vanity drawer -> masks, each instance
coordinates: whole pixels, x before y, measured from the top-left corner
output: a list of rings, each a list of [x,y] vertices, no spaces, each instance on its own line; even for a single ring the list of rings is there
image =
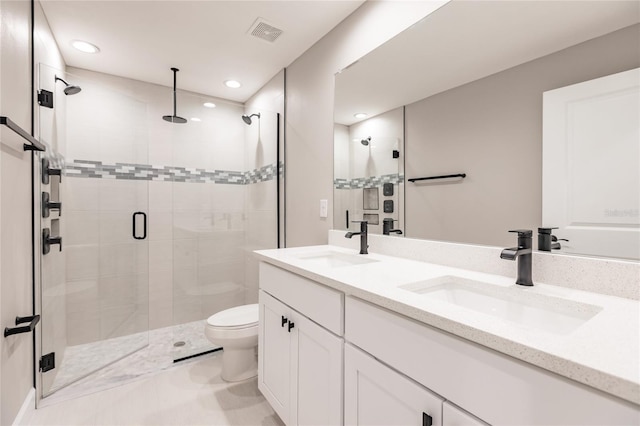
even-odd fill
[[[341,336],[344,334],[344,293],[329,288],[321,284],[267,263],[261,262],[259,267],[260,281],[260,288],[301,313],[310,319],[334,333]]]
[[[638,407],[583,385],[521,361],[355,298],[347,297],[345,303],[345,339],[468,412],[493,425],[591,425],[636,424],[640,418],[640,411]]]

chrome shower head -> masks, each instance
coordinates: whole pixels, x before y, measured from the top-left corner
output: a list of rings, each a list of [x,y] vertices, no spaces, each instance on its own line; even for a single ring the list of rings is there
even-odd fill
[[[254,114],[248,115],[246,114],[242,115],[242,119],[247,125],[251,125],[252,123],[252,119],[250,118],[256,116],[259,120],[260,118],[260,113],[256,113]]]
[[[367,146],[368,146],[371,140],[371,137],[370,136],[365,139],[363,139],[360,141],[362,145]]]
[[[55,76],[55,82],[60,81],[62,81],[65,85],[66,86],[63,90],[66,96],[67,95],[73,95],[78,93],[82,90],[80,86],[75,85],[71,85],[61,78]]]

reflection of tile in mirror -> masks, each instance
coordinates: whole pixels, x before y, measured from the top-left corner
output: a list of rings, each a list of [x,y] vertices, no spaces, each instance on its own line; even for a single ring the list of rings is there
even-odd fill
[[[379,216],[378,214],[374,214],[364,213],[363,216],[363,220],[368,222],[369,225],[379,225]]]
[[[379,210],[379,192],[377,187],[372,188],[363,188],[363,210]]]
[[[383,211],[386,213],[393,213],[394,209],[394,204],[393,200],[385,200],[383,204]]]
[[[394,184],[392,183],[384,183],[383,186],[383,195],[386,196],[390,196],[394,195]]]

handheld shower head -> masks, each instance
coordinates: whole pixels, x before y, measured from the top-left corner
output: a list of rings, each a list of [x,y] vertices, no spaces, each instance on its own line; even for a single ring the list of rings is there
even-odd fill
[[[66,86],[63,90],[66,96],[67,95],[73,95],[78,93],[82,90],[80,86],[75,85],[71,85],[66,82],[66,81],[59,77],[55,76],[55,82],[60,81],[62,81],[65,85]]]
[[[363,146],[368,146],[371,140],[371,137],[370,136],[365,139],[363,139],[360,141]]]
[[[254,114],[248,115],[246,114],[242,115],[242,119],[247,125],[251,125],[252,123],[252,119],[250,118],[256,116],[259,120],[260,118],[260,113],[256,113]]]

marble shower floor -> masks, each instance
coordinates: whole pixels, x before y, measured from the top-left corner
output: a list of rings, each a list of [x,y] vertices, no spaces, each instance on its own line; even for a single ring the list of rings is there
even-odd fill
[[[41,400],[41,404],[53,403],[110,388],[191,361],[187,360],[174,363],[175,359],[185,358],[217,348],[207,340],[204,334],[205,320],[202,320],[120,337],[76,346],[68,347],[65,352],[62,364],[57,368],[56,377],[47,397]],[[184,342],[184,346],[173,346],[177,342]]]

